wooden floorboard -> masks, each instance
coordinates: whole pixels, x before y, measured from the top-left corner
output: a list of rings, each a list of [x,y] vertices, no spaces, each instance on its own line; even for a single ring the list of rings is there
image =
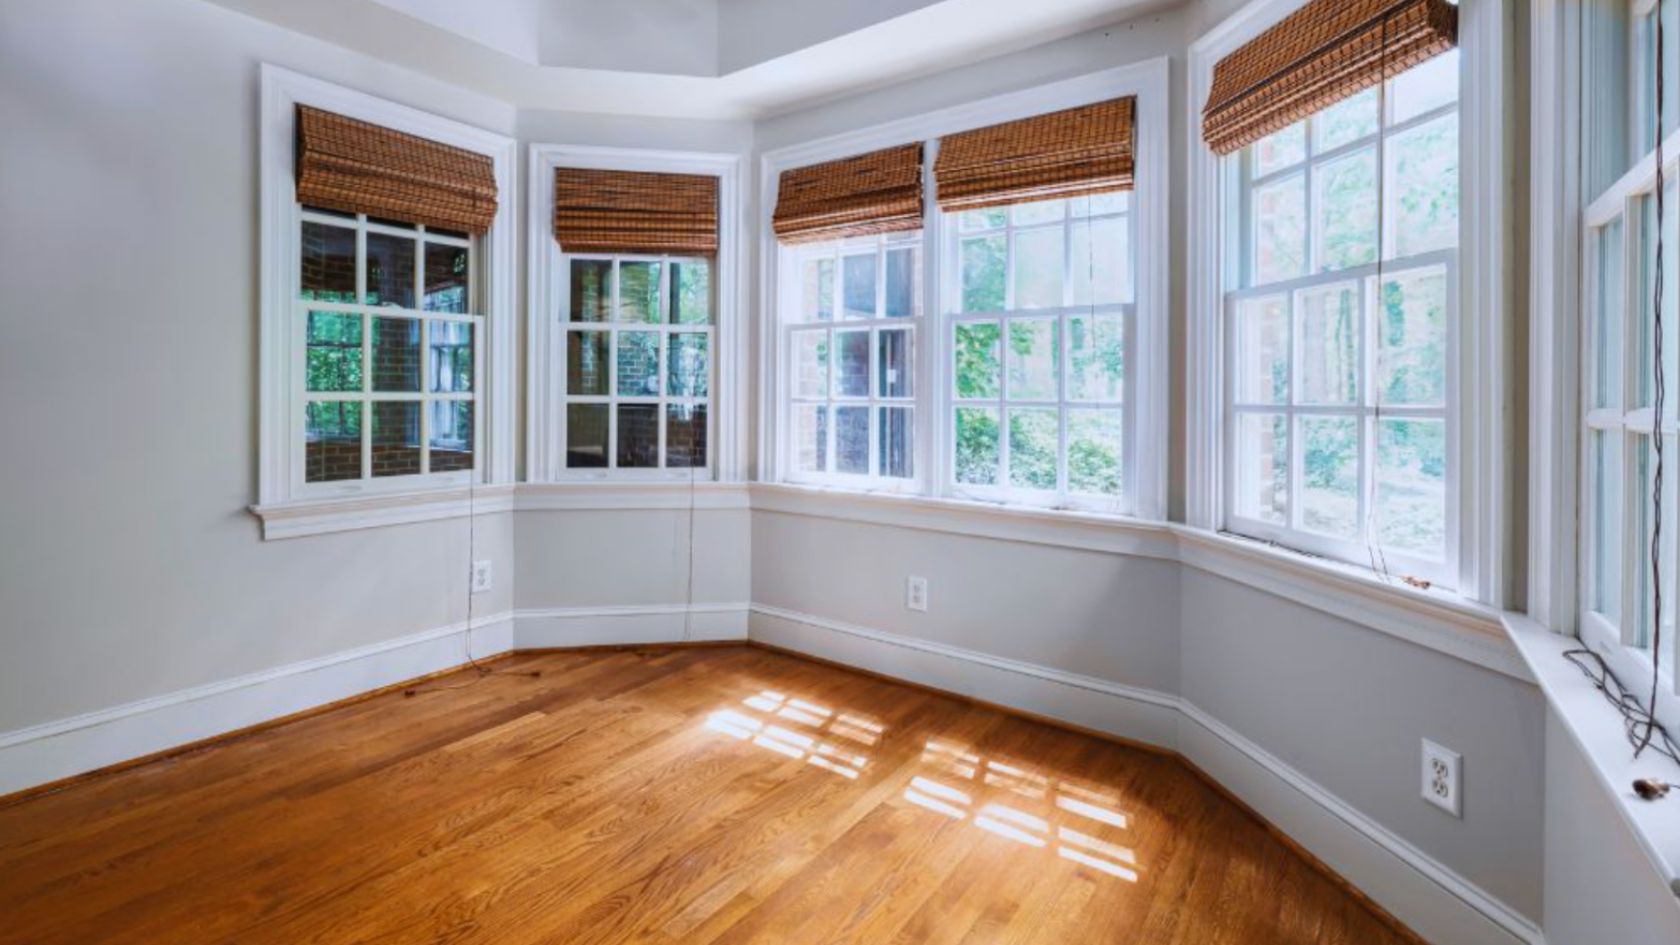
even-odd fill
[[[1130,748],[927,691],[758,648],[735,646],[697,649],[650,648],[525,654],[500,662],[491,676],[467,670],[249,735],[0,807],[0,943],[459,943],[904,945],[1091,942],[1397,945],[1413,942],[1170,756]]]

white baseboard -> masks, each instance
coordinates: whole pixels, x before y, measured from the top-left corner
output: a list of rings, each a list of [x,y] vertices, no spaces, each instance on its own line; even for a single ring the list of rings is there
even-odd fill
[[[514,613],[513,645],[520,650],[626,644],[650,644],[695,641],[746,641],[749,605],[745,603],[705,604],[637,605],[613,607],[588,607],[521,609]]]
[[[86,714],[0,734],[0,796],[231,732],[462,664],[469,638],[463,622]],[[471,639],[472,657],[485,658],[511,649],[514,620],[504,613],[473,619]]]
[[[1419,934],[1442,945],[1540,945],[1540,931],[1532,921],[1407,842],[1230,727],[1177,696],[841,622],[776,607],[753,604],[750,631],[753,640],[1010,707],[1178,752]]]

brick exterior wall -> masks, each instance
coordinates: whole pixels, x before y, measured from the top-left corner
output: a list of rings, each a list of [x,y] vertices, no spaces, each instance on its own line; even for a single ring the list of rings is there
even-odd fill
[[[354,302],[356,281],[355,232],[348,229],[309,222],[302,225],[301,242],[301,288],[303,298],[345,302]]]
[[[334,438],[309,441],[306,446],[306,482],[320,482],[361,478],[361,444],[359,439]]]
[[[373,391],[416,392],[420,390],[421,374],[420,322],[414,319],[374,317],[370,350]]]

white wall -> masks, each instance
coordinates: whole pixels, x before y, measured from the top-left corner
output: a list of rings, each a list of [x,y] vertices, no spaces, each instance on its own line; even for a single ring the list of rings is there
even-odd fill
[[[602,2],[598,0],[542,0],[540,19],[540,57],[543,65],[662,74],[713,76],[718,74],[719,13],[716,0],[637,0],[633,2]]]
[[[539,37],[543,10],[550,0],[478,0],[468,5],[453,0],[372,0],[377,3],[450,31],[459,33],[481,44],[532,64],[538,63],[540,52]]]

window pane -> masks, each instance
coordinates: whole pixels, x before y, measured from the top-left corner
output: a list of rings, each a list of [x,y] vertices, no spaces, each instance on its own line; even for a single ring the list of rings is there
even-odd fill
[[[1063,230],[1060,226],[1019,232],[1015,233],[1014,262],[1015,296],[1014,307],[1018,309],[1056,307],[1063,306],[1063,271],[1064,261]]]
[[[1358,395],[1359,321],[1356,288],[1352,283],[1302,289],[1296,296],[1299,315],[1297,339],[1301,402],[1313,404],[1350,404],[1356,402]]]
[[[1050,490],[1057,486],[1059,424],[1058,411],[1052,408],[1014,408],[1008,412],[1009,440],[1009,481],[1012,486],[1031,489]]]
[[[919,256],[919,247],[889,248],[886,252],[885,317],[913,317],[920,315],[920,298],[917,260]]]
[[[463,314],[471,310],[468,296],[469,256],[465,247],[428,242],[424,244],[425,281],[423,307],[428,311]]]
[[[362,419],[363,405],[357,401],[313,401],[306,404],[305,415],[305,478],[307,482],[337,481],[362,478]]]
[[[828,407],[820,405],[799,405],[794,410],[796,461],[799,470],[807,472],[824,472],[827,467]]]
[[[1598,231],[1597,302],[1593,316],[1592,331],[1594,358],[1592,407],[1613,406],[1620,403],[1622,368],[1621,342],[1625,321],[1624,296],[1625,250],[1622,218],[1618,217],[1612,224]]]
[[[1255,241],[1253,262],[1255,284],[1263,284],[1297,277],[1305,273],[1306,263],[1305,240],[1305,201],[1304,176],[1297,174],[1258,188],[1254,192]]]
[[[1301,524],[1306,529],[1334,537],[1352,539],[1358,537],[1358,422],[1352,418],[1304,417],[1298,422],[1302,439]]]
[[[372,475],[376,477],[399,475],[415,475],[421,473],[420,401],[376,401],[371,406]]]
[[[601,331],[568,331],[567,356],[567,391],[569,395],[608,395],[608,333]]]
[[[834,408],[836,428],[835,433],[836,471],[845,474],[867,475],[869,471],[869,408],[865,406],[838,406]]]
[[[878,452],[880,459],[880,475],[888,477],[909,478],[913,475],[912,462],[914,438],[913,415],[912,409],[907,407],[881,407],[879,411],[879,435]]]
[[[1237,415],[1235,432],[1234,513],[1239,516],[1280,525],[1288,521],[1288,419],[1282,415],[1241,413]]]
[[[1007,209],[1003,207],[989,207],[962,212],[959,217],[959,224],[962,231],[966,232],[980,230],[1001,228],[1005,225],[1007,218]]]
[[[1454,101],[1458,92],[1459,50],[1454,49],[1434,57],[1408,70],[1392,80],[1390,94],[1395,122],[1401,122]]]
[[[1445,558],[1446,513],[1445,482],[1446,450],[1444,420],[1380,420],[1377,426],[1377,461],[1375,469],[1375,489],[1377,532],[1381,547],[1439,561]]]
[[[300,294],[302,299],[349,303],[356,302],[356,239],[354,230],[311,222],[303,222],[301,234]]]
[[[869,393],[870,351],[870,333],[866,330],[836,331],[835,338],[837,361],[836,368],[835,395],[846,397],[867,397]]]
[[[1008,380],[1008,397],[1012,400],[1053,400],[1058,398],[1058,368],[1059,326],[1055,319],[1019,319],[1009,321]]]
[[[957,482],[976,485],[992,485],[997,483],[1000,458],[1000,443],[998,413],[995,408],[960,407],[955,410],[955,474]]]
[[[669,321],[674,324],[710,324],[712,301],[710,278],[710,262],[703,260],[685,260],[670,262],[670,280]]]
[[[1312,122],[1316,152],[1328,151],[1375,133],[1378,127],[1378,98],[1376,89],[1372,88],[1327,107],[1313,117]]]
[[[1075,305],[1111,304],[1129,301],[1131,296],[1129,233],[1126,218],[1107,218],[1088,223],[1077,223],[1072,226],[1069,259],[1071,287],[1071,303]]]
[[[608,466],[608,428],[609,404],[567,404],[567,452],[566,465],[570,468],[599,468]]]
[[[1124,341],[1125,317],[1121,315],[1098,315],[1094,316],[1075,316],[1068,319],[1069,372],[1067,397],[1071,400],[1093,400],[1118,401],[1124,397]]]
[[[1253,173],[1255,177],[1260,177],[1305,159],[1305,123],[1298,123],[1259,140],[1253,145]]]
[[[616,386],[618,395],[637,397],[641,396],[652,397],[659,395],[659,333],[650,331],[620,331],[617,337],[617,367]]]
[[[1016,227],[1039,223],[1062,220],[1064,215],[1064,201],[1056,199],[1014,205],[1011,209]]]
[[[1115,496],[1120,495],[1122,483],[1123,417],[1121,410],[1110,408],[1095,410],[1070,410],[1068,414],[1068,487],[1071,492]]]
[[[306,363],[306,389],[310,391],[362,391],[363,384],[362,315],[310,311],[307,318]]]
[[[1589,606],[1615,623],[1619,623],[1621,614],[1621,591],[1623,459],[1623,438],[1620,434],[1594,430],[1590,436],[1591,477],[1591,543],[1592,566],[1590,572]]]
[[[617,422],[617,467],[622,468],[645,468],[658,466],[659,406],[654,404],[620,404],[616,406]]]
[[[669,396],[703,398],[709,395],[708,337],[705,333],[681,332],[670,335],[671,346],[668,356],[668,371],[667,388]]]
[[[1289,400],[1289,344],[1287,299],[1282,295],[1238,301],[1236,308],[1233,345],[1235,376],[1233,390],[1234,402],[1248,404],[1283,404]]]
[[[1445,268],[1434,267],[1384,278],[1380,313],[1378,361],[1378,390],[1382,404],[1425,405],[1444,405],[1446,397],[1447,280]]]
[[[432,321],[429,328],[430,366],[430,390],[434,392],[470,392],[473,388],[473,325],[460,322],[446,322]]]
[[[371,354],[372,389],[376,391],[405,392],[418,392],[421,388],[420,322],[416,319],[376,317],[372,319]]]
[[[802,313],[805,320],[831,321],[834,310],[834,260],[829,258],[805,260],[802,289]]]
[[[573,259],[570,268],[570,320],[576,322],[600,322],[609,320],[612,264],[609,260],[579,260]]]
[[[661,262],[620,262],[618,313],[619,322],[650,323],[659,321],[659,301],[661,270]]]
[[[366,235],[366,282],[367,304],[411,308],[415,308],[416,242],[413,238],[371,232]]]
[[[1394,217],[1392,224],[1394,255],[1401,257],[1459,245],[1458,117],[1456,112],[1394,136],[1388,141],[1386,153],[1388,186],[1392,188]]]
[[[1069,199],[1069,214],[1073,219],[1126,212],[1129,208],[1129,191],[1112,191]]]
[[[851,319],[867,319],[876,317],[877,269],[877,259],[874,253],[845,256],[843,260],[844,298],[843,318]]]
[[[829,365],[828,333],[824,331],[807,331],[794,334],[795,366],[795,395],[799,397],[818,398],[827,396]]]
[[[1006,273],[1006,239],[1002,234],[963,240],[961,244],[961,275],[963,306],[964,312],[1001,312],[1005,307]]]
[[[878,396],[893,398],[907,398],[913,396],[912,381],[914,368],[913,333],[910,329],[883,329],[876,334],[879,354],[878,379]]]
[[[1314,176],[1315,225],[1318,244],[1318,270],[1325,271],[1346,268],[1372,262],[1376,259],[1377,217],[1376,159],[1374,149],[1362,149],[1352,154],[1317,165]]]
[[[1654,627],[1651,549],[1654,521],[1652,499],[1655,483],[1656,462],[1653,437],[1639,434],[1635,439],[1637,501],[1639,526],[1635,534],[1637,542],[1633,561],[1637,562],[1635,594],[1637,616],[1628,628],[1630,644],[1640,648],[1651,648]],[[1676,478],[1665,470],[1662,492],[1662,501],[1665,514],[1658,557],[1661,596],[1664,603],[1661,628],[1663,640],[1675,640],[1675,528],[1671,510],[1676,504]],[[1665,463],[1671,461],[1676,445],[1674,437],[1664,437]]]
[[[998,322],[965,322],[955,326],[955,395],[961,399],[994,398],[999,395],[1001,368],[999,346],[1001,332]]]
[[[430,404],[430,427],[429,440],[430,470],[435,473],[473,469],[473,424],[474,404],[470,401],[435,401]]]
[[[708,462],[707,441],[707,409],[705,404],[669,404],[666,408],[666,467],[673,468],[706,467]]]

